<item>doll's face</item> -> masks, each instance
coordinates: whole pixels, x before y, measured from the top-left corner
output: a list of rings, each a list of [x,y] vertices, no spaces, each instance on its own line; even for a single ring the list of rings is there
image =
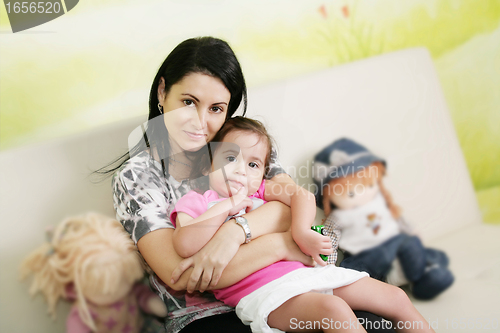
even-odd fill
[[[346,210],[362,206],[373,200],[379,191],[378,181],[378,173],[374,168],[373,172],[365,172],[367,169],[351,175],[333,180],[324,188],[324,195],[328,197],[330,202],[334,204],[339,209]]]
[[[130,293],[135,282],[143,276],[143,270],[136,254],[131,251],[119,251],[108,249],[88,256],[83,262],[82,268],[79,275],[80,289],[83,295],[86,300],[97,305],[110,305],[122,299],[129,293]],[[117,241],[112,235],[108,235],[112,241]]]
[[[120,278],[115,283],[112,290],[108,290],[108,292],[103,291],[103,285],[91,286],[84,286],[83,291],[85,298],[92,303],[98,305],[109,305],[115,303],[120,300],[124,298],[131,290],[134,282],[128,279],[124,278]]]

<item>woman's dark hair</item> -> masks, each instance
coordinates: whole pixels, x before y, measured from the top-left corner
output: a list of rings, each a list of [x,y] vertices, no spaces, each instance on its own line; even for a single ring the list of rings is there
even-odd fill
[[[167,57],[159,69],[153,82],[150,93],[149,106],[149,121],[160,114],[158,107],[158,87],[163,76],[165,83],[165,92],[168,93],[172,85],[180,81],[182,78],[191,73],[202,73],[220,79],[231,94],[226,118],[231,118],[243,100],[243,115],[245,115],[247,106],[247,96],[246,85],[240,65],[234,53],[230,47],[225,41],[211,37],[200,37],[186,40],[179,44]]]
[[[227,120],[222,127],[214,137],[209,145],[208,150],[205,150],[205,154],[200,157],[200,162],[195,164],[196,167],[192,169],[191,178],[196,178],[203,174],[207,174],[211,169],[211,162],[213,154],[218,147],[218,146],[230,132],[237,131],[247,132],[256,134],[261,140],[265,140],[267,144],[267,150],[266,154],[264,174],[267,174],[271,161],[273,143],[274,141],[264,126],[260,121],[239,116],[237,116]]]
[[[231,94],[227,112],[226,119],[230,119],[243,101],[242,114],[245,115],[247,106],[247,89],[241,67],[233,51],[225,41],[212,37],[199,37],[185,40],[174,48],[161,65],[154,79],[150,91],[148,125],[143,134],[143,139],[134,148],[107,166],[94,172],[101,175],[109,175],[118,169],[130,158],[147,148],[152,146],[156,148],[162,162],[164,174],[168,174],[168,162],[164,164],[163,159],[169,156],[170,148],[168,133],[163,121],[150,121],[161,115],[158,105],[158,89],[162,77],[165,82],[165,93],[169,92],[171,87],[187,75],[193,73],[202,73],[220,79]]]

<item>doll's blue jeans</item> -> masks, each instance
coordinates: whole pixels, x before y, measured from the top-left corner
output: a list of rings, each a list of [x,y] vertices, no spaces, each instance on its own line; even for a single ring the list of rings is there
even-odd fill
[[[399,259],[406,277],[410,281],[417,281],[424,273],[426,264],[426,250],[418,237],[404,234],[399,234],[376,247],[364,251],[356,255],[350,255],[346,252],[344,259],[339,266],[343,267],[368,272],[370,276],[384,282],[392,264],[397,256]]]

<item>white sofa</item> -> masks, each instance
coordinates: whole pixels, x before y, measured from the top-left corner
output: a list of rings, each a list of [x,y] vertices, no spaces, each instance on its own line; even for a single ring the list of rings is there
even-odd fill
[[[346,136],[354,139],[388,160],[387,187],[404,210],[404,215],[415,226],[427,245],[445,250],[450,258],[455,281],[452,287],[432,301],[414,301],[415,305],[439,332],[456,331],[473,332],[500,331],[500,227],[483,224],[469,175],[430,56],[425,49],[409,49],[352,63],[302,77],[250,90],[248,115],[264,121],[277,141],[281,161],[289,173],[299,184],[307,187],[311,185],[310,173],[312,157],[321,148],[335,139]],[[0,152],[0,209],[2,228],[5,234],[1,243],[0,298],[0,331],[5,333],[46,332],[63,332],[68,305],[61,303],[58,308],[58,318],[54,323],[46,314],[46,305],[41,295],[31,300],[28,294],[28,282],[21,283],[18,279],[18,266],[24,256],[44,241],[45,226],[58,224],[64,217],[92,210],[113,215],[109,180],[93,185],[88,178],[89,171],[104,165],[127,149],[127,136],[146,117],[102,128],[72,137]],[[317,222],[324,218],[319,210]]]

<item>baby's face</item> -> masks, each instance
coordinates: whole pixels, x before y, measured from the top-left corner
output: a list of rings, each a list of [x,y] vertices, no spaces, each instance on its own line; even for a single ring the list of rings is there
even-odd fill
[[[229,197],[235,194],[242,188],[246,195],[251,195],[257,191],[263,179],[268,148],[267,141],[254,133],[242,131],[233,131],[226,135],[221,146],[218,147],[213,156],[212,170],[216,170],[209,174],[210,188],[218,193],[221,197]]]

